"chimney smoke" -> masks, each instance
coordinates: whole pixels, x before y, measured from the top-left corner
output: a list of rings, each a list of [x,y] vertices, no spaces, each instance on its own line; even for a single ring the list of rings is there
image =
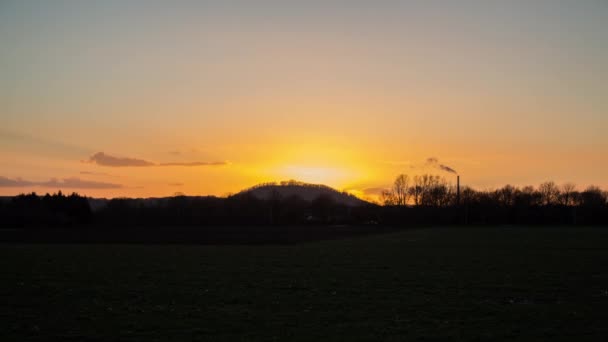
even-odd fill
[[[433,167],[449,173],[458,174],[457,171],[450,167],[444,164],[439,163],[438,159],[433,157],[429,158],[427,158],[426,165],[426,166],[431,167]]]

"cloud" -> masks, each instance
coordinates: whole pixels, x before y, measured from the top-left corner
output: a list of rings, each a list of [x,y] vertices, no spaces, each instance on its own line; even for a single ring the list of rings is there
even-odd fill
[[[412,167],[413,165],[413,163],[412,162],[408,160],[404,161],[398,160],[381,160],[380,163],[389,165],[394,166],[408,166]]]
[[[221,161],[219,162],[177,162],[161,163],[157,165],[160,166],[185,166],[189,167],[196,166],[217,166],[226,165],[229,163],[225,161]]]
[[[36,182],[24,180],[20,178],[12,179],[0,176],[0,187],[32,187],[30,186],[70,189],[111,189],[124,188],[121,184],[110,183],[85,180],[75,177],[60,180],[53,178],[44,182]]]
[[[102,166],[115,167],[135,167],[154,166],[155,164],[151,162],[140,159],[121,157],[117,157],[105,154],[104,152],[97,152],[89,158],[89,162],[95,163]]]
[[[108,173],[102,172],[84,171],[80,171],[80,174],[85,175],[101,176],[105,176],[116,177],[113,175]]]
[[[366,188],[361,191],[366,195],[380,195],[383,191],[387,190],[387,188],[379,187],[374,187],[370,188]]]
[[[66,178],[61,181],[56,179],[52,179],[46,182],[39,183],[41,186],[50,187],[66,188],[93,189],[111,189],[122,188],[123,186],[119,184],[110,183],[94,181],[83,180],[74,176],[73,178]]]
[[[220,166],[230,164],[226,161],[203,162],[201,161],[185,162],[174,162],[156,163],[140,159],[124,157],[118,157],[109,155],[102,152],[97,152],[89,158],[88,162],[98,164],[96,165],[111,167],[140,167],[163,166],[177,166],[186,167],[209,166]]]
[[[24,180],[20,179],[22,178],[11,179],[1,176],[0,177],[0,187],[24,187],[28,186],[35,185],[35,183]]]
[[[175,182],[177,183],[170,183],[167,185],[171,186],[175,186],[177,187],[182,186],[185,184],[183,183]]]
[[[27,150],[30,153],[47,156],[52,155],[71,156],[91,153],[92,149],[69,142],[47,138],[35,135],[30,135],[0,128],[0,142],[2,145],[7,144],[11,145],[15,149]]]

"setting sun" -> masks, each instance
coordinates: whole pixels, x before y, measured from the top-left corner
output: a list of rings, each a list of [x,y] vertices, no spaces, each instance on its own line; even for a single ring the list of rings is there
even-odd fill
[[[349,178],[346,172],[337,168],[323,167],[299,166],[287,165],[279,169],[278,173],[283,175],[291,179],[295,179],[310,183],[323,184],[343,184],[349,180]]]

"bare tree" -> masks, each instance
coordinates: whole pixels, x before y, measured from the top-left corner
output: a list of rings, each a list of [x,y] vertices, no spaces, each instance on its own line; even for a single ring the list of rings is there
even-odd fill
[[[422,200],[423,186],[422,178],[416,174],[413,178],[413,186],[409,188],[411,189],[409,191],[415,205],[421,205]]]
[[[422,197],[421,204],[427,206],[431,205],[435,205],[435,195],[433,190],[440,185],[440,176],[426,174],[421,176],[422,182]]]
[[[515,200],[515,196],[518,189],[510,185],[505,185],[503,188],[496,190],[495,194],[497,200],[501,205],[506,206],[511,206],[514,204]]]
[[[408,200],[409,196],[409,187],[410,181],[409,176],[404,174],[399,174],[396,178],[394,182],[392,190],[394,198],[396,202],[396,205],[403,206],[407,205]]]
[[[602,191],[599,187],[591,185],[586,188],[580,195],[580,201],[581,201],[580,205],[590,207],[598,207],[605,206],[608,200],[605,196],[605,192]]]
[[[438,177],[434,177],[431,185],[429,189],[429,205],[441,207],[444,206],[448,206],[452,197],[452,189],[444,178],[436,176]]]
[[[566,183],[561,186],[560,203],[565,206],[570,206],[574,204],[574,193],[576,189],[576,185],[573,183]]]
[[[434,175],[425,174],[423,175],[417,175],[413,177],[413,183],[410,188],[409,186],[408,195],[413,201],[414,205],[435,206],[443,206],[449,204],[453,191],[448,185],[447,181],[442,177]]]
[[[538,189],[541,197],[541,203],[545,205],[552,205],[557,204],[560,194],[560,190],[554,182],[550,181],[541,184]]]
[[[383,190],[380,195],[380,202],[384,205],[389,206],[396,205],[397,201],[396,202],[395,196],[392,190]]]
[[[536,206],[541,204],[541,197],[537,191],[535,190],[533,186],[528,185],[516,191],[516,195],[515,200],[517,205],[525,207],[526,206]]]

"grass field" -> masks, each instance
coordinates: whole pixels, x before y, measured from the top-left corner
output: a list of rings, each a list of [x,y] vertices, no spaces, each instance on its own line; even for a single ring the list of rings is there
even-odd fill
[[[70,244],[0,244],[0,334],[2,341],[56,340],[61,341],[134,340],[157,341],[199,340],[216,341],[288,340],[396,341],[409,340],[538,340],[598,341],[608,339],[608,228],[481,227],[477,228],[435,228],[413,229],[390,234],[290,245],[255,246]]]

